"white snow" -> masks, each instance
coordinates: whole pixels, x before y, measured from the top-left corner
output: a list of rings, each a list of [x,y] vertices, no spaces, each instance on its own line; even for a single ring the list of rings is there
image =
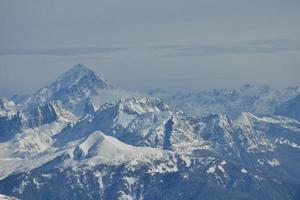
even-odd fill
[[[226,164],[226,161],[224,159],[221,163],[222,166]]]
[[[256,175],[253,177],[260,181],[265,180],[260,176]]]
[[[4,195],[2,194],[0,194],[0,200],[18,200],[18,198],[13,197]]]
[[[245,174],[249,172],[244,168],[243,169],[242,167],[241,172]]]
[[[131,187],[134,185],[137,180],[137,179],[133,177],[129,177],[125,176],[124,178],[123,176],[123,180],[125,180],[130,188]]]
[[[0,117],[6,117],[10,118],[16,115],[17,114],[17,110],[16,105],[13,101],[10,101],[4,98],[0,98]]]
[[[276,143],[283,144],[287,145],[294,148],[300,149],[300,145],[287,139],[281,138],[276,138],[275,141]]]
[[[33,182],[36,186],[37,189],[41,189],[40,188],[42,184],[43,183],[39,183],[34,177]]]
[[[258,159],[257,161],[260,165],[264,165],[265,161],[262,159]]]
[[[214,165],[210,167],[209,168],[207,171],[208,174],[212,174],[215,173],[216,169],[216,166]]]
[[[99,190],[102,191],[103,191],[104,187],[103,178],[103,174],[102,173],[97,171],[97,172],[94,173],[95,177],[97,177],[99,186]]]
[[[226,173],[224,169],[223,166],[219,165],[218,164],[218,169],[224,173],[225,175]]]
[[[280,163],[277,159],[273,158],[272,160],[268,160],[268,164],[274,167],[275,166],[279,166],[280,164]]]
[[[96,131],[88,136],[88,138],[81,143],[78,147],[83,153],[84,157],[88,155],[94,158],[101,158],[109,160],[120,160],[124,159],[125,156],[128,156],[134,153],[135,149],[132,145],[127,145],[112,137],[104,135],[101,131]]]

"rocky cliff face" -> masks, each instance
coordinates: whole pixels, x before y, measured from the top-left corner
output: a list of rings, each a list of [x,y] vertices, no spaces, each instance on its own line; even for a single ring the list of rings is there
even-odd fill
[[[292,99],[289,100],[283,103],[279,106],[276,109],[275,114],[276,114],[287,117],[295,119],[299,121],[300,121],[300,95],[298,95]]]
[[[1,98],[0,101],[0,141],[2,141],[7,140],[13,137],[15,133],[16,133],[21,130],[22,124],[22,113],[19,111],[18,110],[16,104],[13,102],[3,98]]]

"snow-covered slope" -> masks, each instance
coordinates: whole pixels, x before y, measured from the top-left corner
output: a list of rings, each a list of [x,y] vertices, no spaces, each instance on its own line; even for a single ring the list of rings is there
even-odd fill
[[[13,197],[0,194],[0,200],[19,200],[17,198]]]
[[[133,167],[137,165],[151,165],[157,161],[164,162],[168,162],[170,165],[164,168],[165,171],[172,171],[176,170],[176,158],[174,153],[172,152],[162,150],[148,147],[137,147],[123,143],[114,137],[108,136],[103,133],[99,131],[95,131],[83,139],[81,140],[69,141],[64,147],[60,147],[64,150],[65,159],[62,164],[64,168],[72,167],[75,168],[79,168],[83,166],[87,167],[87,166],[91,167],[103,164],[117,165],[124,164],[128,165],[128,167]]]
[[[263,198],[288,199],[292,198],[296,188],[289,190],[288,186],[282,185],[284,180],[278,178],[274,179],[263,174],[223,159],[207,155],[200,155],[187,163],[173,152],[146,147],[136,147],[125,144],[112,137],[97,131],[81,140],[70,141],[60,155],[34,169],[28,170],[6,178],[0,181],[0,189],[2,193],[12,195],[26,199],[45,199],[45,197],[63,199],[178,199],[218,199],[222,198],[235,199],[259,199]],[[45,154],[36,159],[42,158]],[[265,192],[257,192],[261,190]]]
[[[2,168],[0,171],[0,176],[1,178],[5,177],[11,173],[15,173],[20,170],[29,169],[34,168],[48,160],[32,160],[36,155],[49,149],[52,145],[54,143],[53,136],[63,130],[63,129],[76,123],[78,119],[75,115],[64,109],[60,101],[46,103],[45,105],[36,107],[31,113],[29,112],[23,113],[17,107],[15,112],[14,110],[15,115],[0,118],[0,139],[0,165]],[[53,155],[48,155],[49,159],[53,159]]]
[[[44,199],[47,195],[50,199],[56,196],[60,199],[140,199],[190,199],[196,199],[200,198],[207,199],[218,199],[222,197],[237,199],[242,196],[246,199],[259,199],[263,197],[290,198],[292,194],[288,187],[281,185],[283,180],[278,178],[272,179],[260,173],[226,160],[209,155],[202,154],[192,158],[190,162],[187,162],[174,152],[165,150],[146,147],[136,147],[125,144],[112,137],[96,131],[80,139],[71,140],[62,147],[35,156],[31,161],[31,167],[24,168],[25,163],[17,169],[17,173],[0,181],[0,189],[2,193],[16,196],[25,199]],[[257,192],[261,189],[265,190],[263,193]],[[208,191],[215,191],[214,196]],[[243,190],[247,188],[246,192],[238,192]]]

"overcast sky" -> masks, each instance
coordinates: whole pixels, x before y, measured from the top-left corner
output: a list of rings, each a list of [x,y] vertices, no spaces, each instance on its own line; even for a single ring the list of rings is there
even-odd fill
[[[78,63],[85,64],[107,80],[121,87],[136,90],[155,88],[160,88],[176,90],[198,90],[215,88],[236,87],[246,83],[255,84],[269,84],[274,87],[282,87],[300,85],[300,0],[294,0],[152,0],[148,1],[142,0],[53,0],[49,1],[31,0],[22,1],[16,0],[0,0],[0,96],[7,96],[17,93],[29,93],[49,83],[61,73]]]

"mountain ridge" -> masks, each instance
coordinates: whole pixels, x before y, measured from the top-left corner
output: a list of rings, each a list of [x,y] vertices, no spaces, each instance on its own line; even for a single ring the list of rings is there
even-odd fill
[[[219,112],[203,115],[191,116],[189,112],[181,111],[181,96],[178,104],[168,104],[169,100],[165,97],[159,98],[123,90],[114,87],[83,65],[76,65],[51,84],[39,90],[23,102],[16,103],[5,99],[0,100],[0,136],[4,134],[11,136],[0,141],[0,181],[0,193],[24,199],[41,199],[54,197],[58,199],[180,199],[219,199],[223,197],[231,199],[263,199],[298,199],[300,192],[300,173],[299,169],[300,143],[300,122],[295,119],[271,114],[265,115],[258,115],[248,112],[248,107],[238,107],[233,113]],[[254,97],[267,94],[267,98],[271,98],[270,107],[285,100],[281,95],[289,92],[289,97],[294,96],[297,90],[285,91],[276,96],[269,87],[253,87],[246,85],[239,90],[246,95],[238,95],[226,92],[215,91],[212,97],[219,96],[228,100],[234,97],[239,105],[249,105],[251,110]],[[216,108],[222,104],[212,102],[212,110],[221,111]],[[203,104],[192,104],[197,109],[203,109]]]

